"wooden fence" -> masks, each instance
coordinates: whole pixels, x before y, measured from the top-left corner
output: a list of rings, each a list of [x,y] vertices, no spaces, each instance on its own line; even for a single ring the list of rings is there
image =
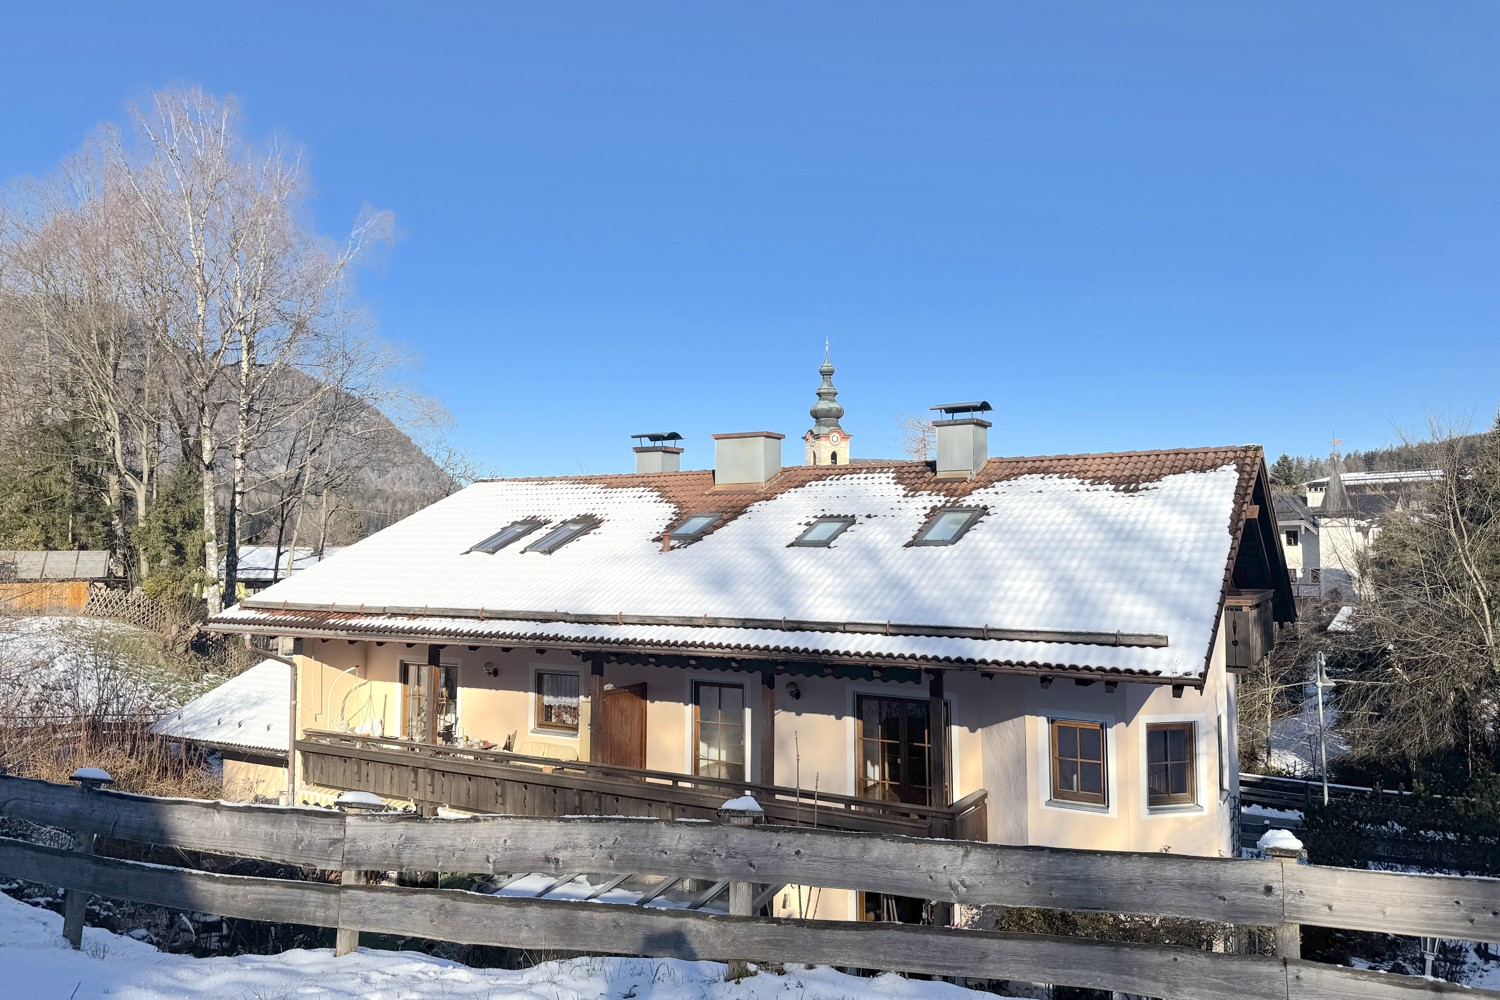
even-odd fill
[[[915,973],[1052,983],[1192,1000],[1323,998],[1500,997],[1498,993],[1305,961],[1295,956],[1299,924],[1484,941],[1500,940],[1500,880],[1432,877],[1303,866],[1294,863],[1028,848],[797,828],[610,819],[538,819],[501,816],[447,820],[153,798],[0,776],[0,814],[76,831],[84,850],[64,851],[0,837],[0,875],[69,889],[70,911],[85,893],[235,917],[340,928],[343,941],[362,931],[509,947],[683,958],[830,964]],[[949,902],[1140,914],[1276,928],[1284,957],[1240,956],[1165,946],[916,926],[781,919],[494,896],[458,890],[424,889],[229,876],[88,855],[94,835],[333,871],[430,870],[470,873],[642,873],[756,884],[787,884],[870,891]]]

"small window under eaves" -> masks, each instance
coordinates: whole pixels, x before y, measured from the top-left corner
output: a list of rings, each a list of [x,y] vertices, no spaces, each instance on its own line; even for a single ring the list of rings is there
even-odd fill
[[[951,545],[960,539],[977,521],[984,512],[983,508],[943,508],[933,513],[909,544],[914,545]]]
[[[581,517],[565,521],[525,548],[523,552],[535,551],[544,554],[549,554],[598,526],[599,521],[592,517]]]
[[[700,513],[691,515],[670,531],[670,538],[675,541],[685,542],[696,541],[711,527],[721,519],[722,515],[717,513]]]
[[[803,534],[789,545],[808,547],[826,547],[855,522],[855,518],[851,516],[819,517],[805,530]]]
[[[474,545],[468,552],[495,553],[546,524],[545,520],[527,519],[512,523],[493,535]]]

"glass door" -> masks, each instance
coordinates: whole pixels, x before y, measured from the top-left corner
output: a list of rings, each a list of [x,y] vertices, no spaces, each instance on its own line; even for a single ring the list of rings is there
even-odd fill
[[[923,805],[929,802],[928,758],[930,747],[930,702],[924,699],[898,698],[862,695],[856,700],[859,719],[859,795],[864,798]]]
[[[427,664],[403,662],[401,668],[403,719],[402,731],[405,738],[416,742],[450,744],[456,740],[458,727],[457,704],[457,667],[453,665],[434,666]]]

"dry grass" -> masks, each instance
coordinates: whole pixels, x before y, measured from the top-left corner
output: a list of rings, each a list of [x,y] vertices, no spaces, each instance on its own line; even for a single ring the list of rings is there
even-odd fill
[[[0,765],[10,774],[63,783],[79,767],[101,767],[113,777],[117,789],[155,795],[218,799],[222,792],[222,779],[204,768],[201,761],[173,752],[166,743],[148,732],[150,721],[143,719],[104,722],[86,719],[50,721],[44,725],[10,725],[0,729]]]

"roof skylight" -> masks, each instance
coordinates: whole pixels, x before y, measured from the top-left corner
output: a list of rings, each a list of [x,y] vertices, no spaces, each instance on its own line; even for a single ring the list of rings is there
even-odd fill
[[[826,547],[855,522],[855,518],[851,516],[826,516],[817,518],[798,539],[791,543],[791,546]]]
[[[536,541],[527,546],[523,551],[528,552],[536,551],[545,554],[549,554],[598,526],[599,522],[597,518],[586,516],[571,519],[563,522]]]
[[[914,545],[951,545],[961,538],[978,520],[985,511],[981,508],[944,508],[935,512],[923,526],[909,544]]]
[[[670,536],[673,540],[684,541],[696,541],[723,516],[717,513],[698,513],[691,515],[670,531]]]
[[[546,524],[546,520],[527,519],[512,523],[493,535],[473,546],[468,552],[495,553]]]

